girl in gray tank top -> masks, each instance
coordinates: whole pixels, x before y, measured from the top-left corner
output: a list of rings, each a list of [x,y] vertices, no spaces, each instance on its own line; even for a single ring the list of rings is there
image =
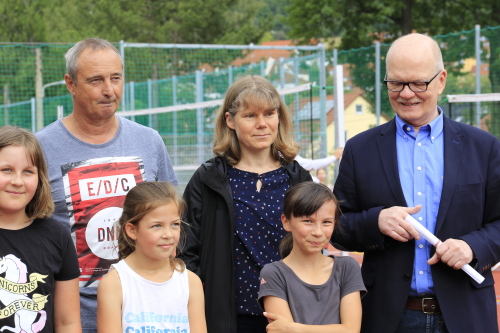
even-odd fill
[[[330,257],[322,254],[322,250],[328,243],[335,228],[338,228],[337,222],[340,215],[338,203],[331,190],[326,185],[309,182],[304,182],[293,187],[285,194],[284,205],[284,213],[281,217],[284,229],[289,232],[282,241],[280,247],[280,256],[285,259],[267,265],[262,269],[260,279],[259,303],[270,323],[267,327],[267,332],[288,332],[293,330],[303,332],[329,332],[335,328],[340,332],[359,332],[361,325],[361,297],[366,291],[361,275],[359,264],[351,257]]]

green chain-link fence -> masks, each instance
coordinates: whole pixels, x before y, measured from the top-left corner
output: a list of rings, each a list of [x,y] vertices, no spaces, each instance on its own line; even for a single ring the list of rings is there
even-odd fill
[[[237,77],[247,73],[259,74],[270,80],[279,89],[314,82],[325,86],[326,69],[324,65],[325,51],[323,46],[254,46],[137,44],[120,42],[115,45],[124,57],[125,71],[125,82],[120,111],[142,110],[221,99],[229,86]],[[58,109],[63,110],[62,115],[68,115],[72,110],[72,99],[65,86],[63,79],[65,72],[64,53],[74,44],[1,44],[0,49],[0,85],[3,89],[0,99],[0,124],[14,124],[36,131],[59,118]],[[135,121],[156,129],[163,138],[175,167],[180,175],[181,187],[200,163],[212,156],[211,145],[213,134],[213,120],[217,107],[188,109],[171,112],[129,117]],[[304,116],[295,119],[295,137],[304,148],[302,153],[307,157],[312,155],[311,146],[316,152],[316,157],[323,155],[326,150],[326,128],[320,125],[327,122],[315,118],[314,137],[309,134],[310,126],[300,125],[306,121]],[[300,112],[310,100],[310,91],[289,94],[284,97],[296,117]],[[325,100],[325,89],[312,89],[313,96]]]
[[[125,67],[125,82],[121,110],[140,110],[220,99],[233,81],[244,73],[256,73],[268,78],[278,89],[316,81],[316,87],[310,91],[287,95],[285,99],[294,114],[295,135],[301,146],[301,155],[305,157],[322,157],[332,151],[333,143],[326,143],[326,114],[329,110],[326,105],[326,96],[332,94],[331,88],[334,62],[344,66],[344,91],[348,92],[360,87],[375,112],[378,104],[382,117],[392,118],[393,114],[382,82],[385,74],[385,57],[389,44],[336,52],[336,59],[330,59],[323,46],[284,46],[278,44],[257,46],[140,44],[120,42],[115,45],[123,55]],[[15,124],[35,131],[57,119],[59,108],[67,116],[72,110],[72,100],[62,80],[65,73],[64,53],[74,44],[3,44],[0,48],[0,124]],[[480,51],[480,93],[500,93],[500,27],[466,31],[435,37],[441,47],[448,75],[447,85],[439,103],[447,116],[474,125],[479,121],[482,128],[500,137],[500,102],[476,103],[464,103],[453,106],[451,115],[446,95],[478,93],[476,85],[476,54]],[[181,171],[211,156],[211,143],[213,132],[213,117],[217,107],[131,117],[133,120],[156,129],[163,137],[174,164]],[[312,112],[312,99],[320,101],[318,112]],[[312,119],[307,119],[308,102]],[[376,54],[381,57],[376,62]],[[191,170],[184,177],[189,177]]]

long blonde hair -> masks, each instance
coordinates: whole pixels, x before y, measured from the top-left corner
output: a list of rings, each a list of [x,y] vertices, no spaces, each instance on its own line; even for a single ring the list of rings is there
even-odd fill
[[[36,191],[32,199],[27,205],[25,209],[26,215],[31,219],[48,217],[54,212],[54,205],[51,193],[51,189],[47,167],[41,146],[35,136],[30,132],[22,128],[14,126],[7,125],[0,127],[0,150],[8,146],[20,146],[25,148],[31,163],[37,168],[38,178],[38,182]]]
[[[127,194],[123,206],[123,211],[118,223],[120,229],[118,239],[118,251],[119,259],[124,259],[135,251],[135,241],[129,237],[125,230],[125,225],[129,223],[136,226],[145,215],[160,206],[174,202],[178,208],[180,216],[183,216],[186,209],[186,205],[183,199],[178,195],[174,186],[167,182],[144,182],[134,186]],[[186,266],[181,259],[170,256],[170,264],[172,269],[176,269],[182,272]],[[177,247],[177,251],[180,250],[185,239],[185,232],[181,223],[181,238]]]
[[[241,151],[236,132],[227,126],[225,115],[227,111],[232,119],[238,111],[248,109],[250,105],[271,110],[277,110],[279,119],[278,132],[276,140],[271,146],[271,150],[272,158],[277,161],[282,157],[285,162],[289,163],[293,161],[298,152],[299,147],[294,140],[292,130],[293,125],[289,110],[276,89],[267,79],[257,75],[245,75],[234,82],[227,91],[223,103],[219,109],[215,119],[215,134],[214,138],[213,151],[216,156],[224,156],[230,165],[235,165],[241,160]]]

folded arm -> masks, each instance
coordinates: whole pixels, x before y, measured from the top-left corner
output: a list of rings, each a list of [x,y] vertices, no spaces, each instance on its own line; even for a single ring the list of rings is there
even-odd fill
[[[264,297],[264,306],[266,310],[263,314],[268,318],[269,322],[267,329],[268,333],[286,332],[291,333],[295,332],[306,333],[351,333],[360,332],[361,322],[361,312],[362,314],[360,292],[353,292],[341,298],[340,311],[341,324],[315,325],[307,325],[294,322],[288,303],[283,299],[273,296],[268,296]]]

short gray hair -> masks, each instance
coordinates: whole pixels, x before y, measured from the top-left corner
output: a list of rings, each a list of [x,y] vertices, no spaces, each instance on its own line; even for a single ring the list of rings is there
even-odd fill
[[[116,52],[119,56],[123,67],[123,60],[121,55],[119,51],[108,41],[104,39],[96,38],[88,38],[78,42],[66,52],[65,56],[66,62],[66,71],[76,86],[77,82],[78,60],[80,55],[85,49],[89,48],[93,51],[104,50],[112,50]]]

